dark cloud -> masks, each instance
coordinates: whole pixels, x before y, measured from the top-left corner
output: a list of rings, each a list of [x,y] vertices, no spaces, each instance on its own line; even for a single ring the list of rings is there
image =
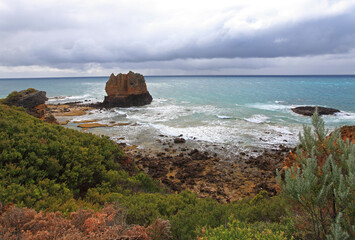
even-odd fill
[[[237,57],[244,58],[256,57],[263,58],[288,57],[343,53],[355,48],[355,11],[352,11],[344,15],[305,21],[295,24],[284,24],[281,26],[257,32],[251,36],[241,37],[236,36],[229,38],[217,38],[210,42],[204,45],[192,44],[165,54],[165,59],[184,58],[233,58]]]
[[[80,71],[93,66],[108,68],[119,65],[123,68],[131,68],[137,66],[146,69],[158,69],[162,67],[178,71],[204,71],[226,69],[267,69],[273,66],[278,59],[286,59],[296,57],[306,57],[330,55],[353,59],[353,55],[348,56],[341,54],[351,52],[355,47],[355,8],[333,14],[318,15],[313,18],[309,17],[295,21],[280,21],[258,30],[249,29],[244,34],[243,30],[233,32],[233,24],[226,25],[235,14],[239,14],[244,8],[236,7],[235,11],[229,10],[222,16],[217,17],[211,16],[211,24],[205,24],[197,22],[193,25],[176,25],[163,22],[148,9],[134,7],[125,5],[120,8],[115,5],[107,4],[91,7],[89,11],[82,11],[83,5],[77,4],[58,4],[54,7],[49,3],[38,1],[33,5],[28,1],[13,0],[13,2],[0,9],[0,66],[30,66],[35,65],[61,69],[76,69]],[[253,23],[257,21],[256,17],[250,16],[246,18],[246,23]]]

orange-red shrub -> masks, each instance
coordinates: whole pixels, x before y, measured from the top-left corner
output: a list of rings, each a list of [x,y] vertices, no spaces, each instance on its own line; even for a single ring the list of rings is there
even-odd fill
[[[56,213],[38,212],[32,209],[24,208],[19,208],[11,205],[2,209],[0,217],[0,239],[27,239],[31,240],[64,239],[68,240],[73,239],[139,239],[143,240],[160,239],[170,239],[170,224],[168,220],[157,219],[151,226],[147,227],[136,225],[129,226],[125,222],[124,211],[119,208],[114,208],[113,205],[106,205],[99,213],[92,210],[80,210],[71,214],[69,218],[64,218],[61,213],[57,212]]]

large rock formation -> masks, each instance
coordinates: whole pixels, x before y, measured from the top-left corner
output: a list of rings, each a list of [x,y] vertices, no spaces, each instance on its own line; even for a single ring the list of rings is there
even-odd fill
[[[152,100],[152,96],[148,92],[145,81],[144,76],[138,73],[134,73],[131,71],[127,74],[121,74],[121,73],[116,76],[112,73],[108,81],[107,81],[105,89],[108,96],[105,97],[103,104],[104,107],[123,107],[140,106],[150,104]]]
[[[332,115],[338,112],[340,112],[339,110],[331,108],[323,107],[306,106],[303,106],[299,107],[291,108],[292,111],[298,114],[300,114],[306,116],[311,116],[313,115],[316,108],[318,109],[318,114],[321,115]]]
[[[48,99],[47,99],[45,91],[39,91],[30,87],[29,89],[20,91],[20,92],[15,91],[9,94],[7,98],[4,99],[3,103],[7,105],[22,106],[26,110],[28,114],[41,119],[46,122],[51,123],[59,124],[55,117],[51,113],[47,111],[47,107],[45,103]]]

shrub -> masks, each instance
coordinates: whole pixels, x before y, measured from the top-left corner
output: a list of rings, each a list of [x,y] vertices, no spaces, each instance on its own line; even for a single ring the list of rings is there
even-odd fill
[[[11,206],[4,210],[0,216],[0,239],[31,239],[35,240],[48,239],[138,239],[144,240],[159,239],[169,239],[169,221],[164,221],[157,219],[155,223],[147,228],[142,226],[134,225],[130,226],[125,223],[124,218],[124,212],[120,209],[115,208],[111,205],[106,205],[101,211],[97,212],[90,210],[80,210],[71,214],[70,218],[64,218],[59,212],[53,213],[37,212],[32,209],[24,208],[19,208]]]
[[[30,94],[39,91],[33,88],[29,88],[27,89],[20,92],[22,92],[26,94]]]
[[[71,210],[76,210],[82,205],[98,204],[102,206],[108,199],[111,192],[130,194],[134,192],[155,192],[160,191],[158,183],[143,173],[139,173],[133,166],[131,172],[125,171],[121,165],[125,160],[123,152],[118,148],[117,144],[108,138],[80,132],[60,126],[51,125],[33,117],[15,107],[11,107],[0,104],[0,199],[4,204],[12,202],[24,207],[33,207],[37,210],[60,210],[67,213]],[[89,200],[83,203],[81,199]],[[66,208],[62,209],[65,204]]]
[[[279,196],[269,197],[266,191],[262,191],[250,199],[246,198],[240,201],[234,202],[228,207],[235,217],[240,220],[250,223],[261,221],[272,222],[280,222],[284,218],[290,216],[289,209],[289,204],[283,196]]]
[[[273,231],[268,228],[258,228],[257,225],[244,223],[231,217],[226,225],[227,226],[220,226],[215,228],[207,227],[201,231],[201,237],[197,238],[200,240],[232,240],[230,239],[247,240],[251,239],[260,240],[279,240],[294,239],[292,238],[287,238],[284,233],[285,232],[279,231]]]
[[[30,94],[36,92],[38,92],[39,91],[33,88],[28,88],[28,89],[20,91],[21,92],[15,91],[12,92],[4,99],[3,100],[4,103],[12,103],[16,102],[22,98],[25,94]]]
[[[23,95],[22,93],[17,91],[14,91],[12,92],[6,97],[4,102],[5,102],[9,103],[18,101]]]
[[[156,240],[167,240],[171,238],[170,223],[168,220],[165,220],[158,218],[148,227],[149,236],[153,239]]]
[[[324,128],[324,123],[316,111],[312,118],[313,132],[310,127],[304,126],[304,131],[300,138],[301,146],[297,149],[295,159],[293,166],[285,169],[284,181],[278,172],[278,180],[282,188],[283,193],[291,200],[299,206],[297,214],[300,221],[300,226],[311,232],[311,238],[316,239],[346,239],[351,236],[354,237],[354,215],[355,207],[354,203],[355,185],[355,145],[348,141],[342,141],[339,130],[335,130],[330,136],[327,136],[327,132]]]
[[[283,232],[289,237],[293,232],[291,221],[287,222],[287,203],[282,196],[270,198],[263,192],[252,198],[228,204],[222,204],[210,199],[199,199],[196,194],[186,191],[176,194],[168,194],[160,188],[157,182],[142,172],[138,172],[134,166],[126,168],[127,159],[115,143],[107,137],[101,137],[45,123],[14,107],[0,105],[0,199],[2,203],[15,203],[17,207],[31,207],[38,211],[46,211],[38,213],[32,210],[32,224],[41,221],[47,222],[35,232],[31,230],[35,225],[25,233],[18,232],[16,226],[10,232],[0,225],[0,229],[3,233],[0,237],[6,239],[16,238],[17,234],[21,235],[26,234],[26,239],[45,237],[73,239],[93,239],[103,235],[112,240],[117,236],[110,229],[116,226],[117,234],[125,233],[129,236],[135,236],[140,239],[167,239],[169,235],[174,239],[194,239],[203,227],[213,229],[236,220],[239,224],[246,224],[259,232],[269,229],[274,232]],[[15,208],[0,218],[4,220],[6,216],[26,216],[29,210],[25,208]],[[116,207],[110,210],[100,210],[108,202],[114,202]],[[52,221],[49,223],[49,217],[57,220],[59,225]],[[68,221],[75,227],[66,228]],[[60,232],[60,228],[66,229],[66,233]],[[53,214],[45,212],[61,212]],[[112,214],[118,210],[117,214]],[[16,211],[21,213],[16,215]]]

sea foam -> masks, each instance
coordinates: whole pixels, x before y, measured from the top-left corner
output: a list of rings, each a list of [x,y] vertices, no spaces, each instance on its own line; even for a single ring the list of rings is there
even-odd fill
[[[268,122],[266,121],[270,118],[264,115],[258,114],[256,114],[248,118],[244,118],[244,120],[245,120],[252,123],[256,123],[258,124]]]

